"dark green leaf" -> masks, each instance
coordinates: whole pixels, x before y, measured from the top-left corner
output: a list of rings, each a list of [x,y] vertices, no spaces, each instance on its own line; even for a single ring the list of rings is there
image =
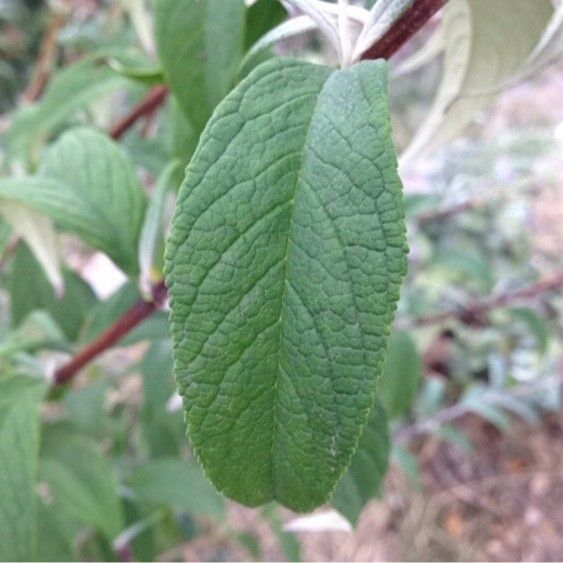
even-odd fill
[[[258,505],[274,499],[293,509],[307,511],[326,501],[349,463],[373,404],[376,381],[381,372],[389,330],[407,263],[401,189],[389,131],[385,62],[364,62],[348,70],[331,72],[328,68],[289,60],[274,60],[260,66],[229,95],[214,114],[187,169],[167,247],[167,279],[171,301],[171,327],[175,348],[175,372],[185,400],[189,436],[209,478],[223,493],[247,505]]]
[[[224,513],[224,502],[206,479],[197,465],[174,458],[160,458],[140,465],[133,471],[128,483],[139,501],[160,506],[166,506],[182,511],[210,516],[216,518],[222,517]]]
[[[376,404],[365,428],[356,451],[353,456],[350,466],[336,487],[332,500],[333,506],[355,526],[359,516],[366,503],[374,497],[379,495],[383,479],[387,470],[390,447],[390,443],[385,412],[380,405]]]
[[[279,0],[259,0],[247,10],[246,21],[246,27],[245,48],[248,49],[263,35],[280,23],[286,18],[287,14]]]
[[[156,35],[159,55],[166,80],[192,124],[198,132],[202,130],[216,105],[220,102],[234,84],[243,53],[245,37],[245,8],[243,0],[157,0],[155,5]]]
[[[391,335],[388,352],[382,379],[378,389],[378,395],[386,411],[390,418],[398,417],[407,413],[416,395],[422,374],[422,361],[415,344],[408,332],[396,331]]]
[[[40,468],[41,480],[47,484],[52,495],[65,515],[88,526],[93,526],[111,540],[119,533],[123,526],[122,510],[117,488],[117,482],[112,468],[109,462],[102,454],[96,444],[84,435],[75,434],[65,429],[61,429],[50,433],[43,447]]]
[[[16,252],[8,285],[11,298],[11,316],[13,325],[17,326],[33,311],[39,309],[47,311],[56,322],[70,341],[75,341],[86,316],[88,312],[95,304],[97,300],[90,286],[77,275],[69,270],[64,271],[65,292],[63,298],[57,298],[51,285],[45,277],[41,268],[27,248],[20,245]]]
[[[181,413],[177,412],[172,413],[167,410],[167,404],[177,388],[172,376],[172,352],[170,340],[160,340],[152,344],[139,366],[139,370],[143,377],[143,406],[141,411],[143,431],[148,443],[152,456],[156,457],[166,455],[178,455],[181,447],[184,443],[184,435],[181,417]]]
[[[510,316],[526,325],[528,329],[536,341],[540,353],[543,354],[546,352],[549,342],[550,335],[549,326],[545,319],[539,316],[536,312],[529,308],[521,307],[516,307],[509,310]]]
[[[35,491],[39,442],[39,407],[46,386],[29,378],[12,376],[0,378],[0,561],[29,561],[34,559],[36,543],[36,495]]]

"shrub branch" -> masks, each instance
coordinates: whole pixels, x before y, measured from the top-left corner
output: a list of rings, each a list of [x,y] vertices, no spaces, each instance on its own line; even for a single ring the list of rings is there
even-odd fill
[[[69,382],[82,368],[107,349],[114,345],[139,324],[162,306],[166,299],[166,288],[163,280],[152,288],[153,301],[147,301],[141,298],[113,325],[99,337],[87,346],[67,363],[55,371],[54,384],[59,385]],[[362,59],[389,58],[421,28],[448,0],[414,0],[412,7],[393,25],[386,35],[364,53]],[[114,139],[118,139],[142,117],[153,113],[165,100],[168,90],[165,86],[160,85],[152,88],[144,99],[132,108],[130,112],[109,129],[108,134]]]

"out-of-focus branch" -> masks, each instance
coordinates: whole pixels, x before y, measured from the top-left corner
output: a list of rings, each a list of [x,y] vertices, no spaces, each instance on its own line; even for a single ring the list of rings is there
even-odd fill
[[[416,215],[415,222],[420,226],[433,222],[445,220],[463,213],[476,210],[483,206],[483,201],[475,199],[477,200],[469,200],[446,208],[420,213]]]
[[[152,288],[152,300],[139,299],[128,311],[94,341],[88,345],[67,363],[55,371],[54,378],[54,385],[60,385],[66,383],[81,369],[104,351],[117,343],[134,328],[163,305],[167,296],[165,285],[162,281]]]
[[[472,412],[471,407],[461,402],[443,409],[434,415],[411,424],[400,429],[394,434],[394,442],[401,444],[406,444],[416,437],[436,431],[443,425],[457,420]],[[560,375],[556,375],[529,382],[523,383],[502,391],[502,397],[498,391],[485,392],[481,398],[482,403],[492,406],[498,404],[502,405],[502,399],[507,397],[516,398],[521,398],[529,396],[543,389],[558,385],[559,386],[563,385],[563,377]]]
[[[30,103],[36,101],[41,95],[49,79],[53,69],[57,50],[57,43],[59,32],[66,20],[66,15],[59,11],[53,13],[50,20],[42,40],[36,65],[31,81],[23,95],[24,100]]]
[[[152,88],[142,100],[130,110],[130,112],[114,124],[110,129],[108,133],[112,138],[116,140],[122,137],[126,131],[130,129],[135,124],[137,120],[144,116],[152,114],[166,99],[168,92],[167,86],[159,85]]]
[[[563,287],[563,272],[542,279],[531,285],[515,291],[502,293],[489,299],[470,303],[463,307],[412,319],[399,320],[396,324],[400,328],[404,328],[421,327],[443,323],[450,320],[455,319],[467,324],[472,324],[479,321],[486,314],[495,309],[505,307],[517,302],[529,300],[535,298],[553,290]]]

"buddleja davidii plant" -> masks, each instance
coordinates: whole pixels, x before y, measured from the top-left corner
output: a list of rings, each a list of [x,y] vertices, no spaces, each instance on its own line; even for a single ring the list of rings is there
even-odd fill
[[[175,353],[175,373],[184,402],[186,422],[192,445],[209,479],[227,496],[251,507],[275,500],[296,511],[309,511],[327,501],[350,463],[372,409],[401,283],[406,270],[406,246],[401,187],[389,122],[386,63],[382,60],[358,62],[363,52],[381,37],[412,3],[406,0],[379,0],[370,11],[312,0],[285,0],[288,11],[301,12],[308,25],[283,24],[266,35],[250,54],[295,30],[315,25],[339,54],[340,70],[290,59],[274,58],[258,66],[218,105],[204,129],[181,188],[166,252],[166,271],[171,307],[170,321]],[[384,471],[388,446],[384,438],[376,454]],[[374,416],[376,431],[385,437],[385,422],[377,411]],[[337,491],[335,497],[345,498],[347,490]]]

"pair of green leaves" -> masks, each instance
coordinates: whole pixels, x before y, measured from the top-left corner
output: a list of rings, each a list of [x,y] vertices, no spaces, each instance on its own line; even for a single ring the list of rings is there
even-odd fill
[[[388,335],[406,266],[405,231],[401,190],[389,127],[385,62],[365,62],[342,71],[289,60],[273,60],[258,67],[216,108],[187,170],[167,248],[167,278],[171,302],[171,325],[175,351],[175,372],[185,402],[188,430],[195,450],[209,478],[226,495],[245,504],[256,505],[275,500],[295,510],[308,511],[326,501],[349,464],[374,402],[376,383],[382,368]]]
[[[46,152],[37,175],[31,177],[1,179],[0,184],[0,197],[28,206],[51,218],[61,228],[78,236],[93,247],[103,251],[128,273],[135,273],[137,269],[137,242],[144,214],[146,199],[129,161],[118,147],[104,135],[88,129],[75,129],[66,133]]]

